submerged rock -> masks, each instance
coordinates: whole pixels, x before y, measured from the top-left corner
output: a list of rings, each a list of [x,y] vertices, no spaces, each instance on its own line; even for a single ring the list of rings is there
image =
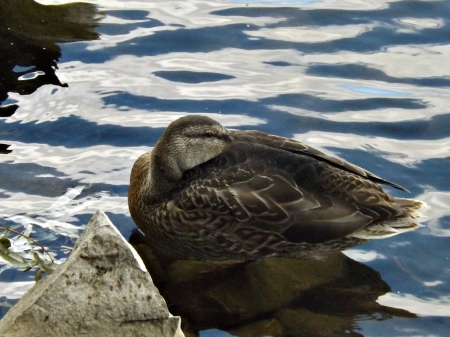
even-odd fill
[[[126,336],[183,337],[180,327],[180,318],[171,315],[164,300],[153,283],[140,258],[112,224],[103,212],[98,211],[89,222],[86,229],[77,242],[71,254],[65,263],[59,266],[53,274],[35,284],[5,316],[0,323],[0,335],[4,337],[32,336],[36,337],[67,336]]]

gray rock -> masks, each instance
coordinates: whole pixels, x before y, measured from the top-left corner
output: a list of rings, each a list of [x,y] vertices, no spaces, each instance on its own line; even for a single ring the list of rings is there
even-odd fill
[[[35,284],[5,316],[0,323],[0,336],[7,337],[33,336],[37,337],[96,336],[130,336],[183,337],[180,327],[181,318],[172,316],[168,311],[167,306],[135,251],[125,240],[103,212],[98,211],[89,222],[86,229],[77,242],[69,258],[51,275]]]

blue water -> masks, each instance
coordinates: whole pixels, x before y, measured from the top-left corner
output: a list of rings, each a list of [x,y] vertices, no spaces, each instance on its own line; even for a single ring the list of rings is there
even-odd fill
[[[23,19],[31,28],[0,19],[2,45],[10,46],[1,73],[3,80],[0,90],[3,110],[0,122],[0,195],[0,226],[33,230],[32,237],[42,243],[61,262],[95,210],[103,209],[127,238],[134,226],[128,212],[126,201],[130,169],[135,159],[153,146],[168,123],[185,114],[205,114],[232,128],[253,129],[297,139],[322,150],[344,158],[408,189],[410,194],[387,188],[394,196],[415,198],[427,202],[426,219],[416,231],[384,240],[373,241],[348,251],[348,256],[377,271],[392,290],[378,298],[379,304],[417,314],[418,318],[395,317],[388,319],[350,317],[355,331],[362,336],[447,336],[450,332],[450,63],[450,1],[444,1],[223,1],[153,1],[99,0],[90,2],[99,6],[96,13],[91,9],[80,13],[90,18],[72,30],[64,30],[64,22],[44,37],[31,12],[21,13]],[[33,282],[33,274],[14,270],[0,260],[0,314],[4,315],[8,309]],[[212,326],[200,336],[227,336],[228,332],[217,330]]]

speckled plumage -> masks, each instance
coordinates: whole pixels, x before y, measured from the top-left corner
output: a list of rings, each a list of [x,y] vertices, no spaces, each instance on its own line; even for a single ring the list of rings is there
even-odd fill
[[[329,252],[348,248],[364,242],[368,239],[389,236],[417,227],[413,220],[421,216],[418,210],[424,203],[416,200],[393,198],[380,187],[380,183],[404,189],[359,167],[337,158],[325,154],[300,142],[256,131],[244,131],[228,130],[212,119],[201,116],[189,116],[178,119],[169,126],[153,150],[139,157],[133,167],[130,181],[129,210],[135,223],[153,243],[178,258],[215,261],[226,260],[252,260],[269,256],[280,256],[306,259],[322,258]]]

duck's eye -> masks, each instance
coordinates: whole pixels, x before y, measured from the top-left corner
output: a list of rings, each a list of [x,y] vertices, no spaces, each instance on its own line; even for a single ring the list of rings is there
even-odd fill
[[[205,135],[206,138],[210,138],[214,136],[215,135],[211,132],[206,132]]]

